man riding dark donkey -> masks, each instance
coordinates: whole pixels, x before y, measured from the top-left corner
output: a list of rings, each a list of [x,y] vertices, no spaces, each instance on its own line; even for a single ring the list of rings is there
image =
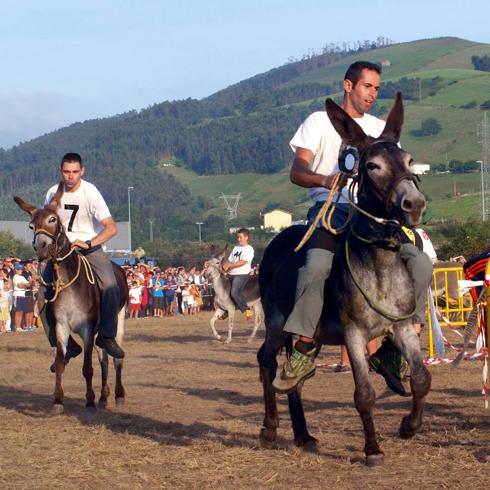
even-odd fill
[[[58,189],[58,185],[51,186],[46,196],[46,204],[55,204],[62,224],[73,247],[77,248],[79,253],[85,256],[93,271],[101,294],[100,313],[97,329],[98,333],[95,343],[99,347],[115,358],[120,359],[124,357],[124,352],[115,339],[117,331],[117,318],[120,307],[120,294],[111,261],[104,251],[102,245],[117,234],[117,227],[104,199],[96,187],[92,184],[82,179],[85,170],[80,155],[73,153],[68,153],[62,158],[60,170],[62,178],[63,192],[57,203],[51,203]],[[67,347],[66,362],[81,353],[82,349],[70,335]],[[48,317],[48,336],[51,346],[56,347],[57,343],[55,326]],[[51,262],[48,263],[43,276],[46,283],[52,282],[53,274]]]
[[[323,308],[325,282],[330,274],[339,236],[326,230],[320,223],[307,242],[306,264],[298,270],[295,305],[284,326],[284,331],[298,336],[292,354],[285,364],[280,375],[275,378],[273,385],[276,392],[290,393],[302,382],[316,374],[314,361],[316,346],[313,339]],[[327,200],[334,184],[338,182],[339,196],[335,196],[337,203],[331,221],[332,228],[340,228],[349,217],[349,195],[345,178],[339,179],[339,159],[355,157],[356,149],[345,145],[325,111],[312,113],[299,128],[290,143],[295,155],[290,174],[291,182],[309,189],[309,196],[314,202],[308,213],[309,224],[313,221]],[[362,61],[351,64],[344,77],[344,97],[341,106],[369,136],[378,137],[382,134],[386,122],[367,113],[376,101],[381,83],[381,69],[377,64]],[[413,280],[416,293],[417,309],[413,318],[415,323],[423,323],[425,318],[425,304],[427,291],[431,278],[432,264],[429,258],[412,244],[404,244],[399,252]],[[381,347],[370,359],[370,366],[383,377],[392,390],[403,396],[407,394],[402,382],[406,369],[406,362],[390,339],[386,336]]]

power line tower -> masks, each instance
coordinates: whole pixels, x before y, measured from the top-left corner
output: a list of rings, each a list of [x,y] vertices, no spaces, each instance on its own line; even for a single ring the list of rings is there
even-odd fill
[[[490,196],[490,127],[486,111],[482,121],[479,125],[478,123],[477,131],[478,137],[482,147],[482,157],[480,161],[481,169],[481,213],[482,221],[488,220],[490,216],[490,204],[489,200]]]
[[[227,220],[229,221],[237,217],[238,206],[241,198],[241,193],[234,195],[225,195],[222,193],[219,199],[223,199],[226,211],[227,211]]]

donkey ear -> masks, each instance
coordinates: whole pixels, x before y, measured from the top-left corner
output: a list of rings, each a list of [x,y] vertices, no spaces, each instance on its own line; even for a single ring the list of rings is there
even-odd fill
[[[340,136],[344,144],[345,144],[357,147],[362,147],[367,141],[368,137],[357,123],[339,106],[331,99],[327,98],[325,104],[326,112],[333,126]]]
[[[17,196],[14,196],[14,200],[19,207],[24,211],[29,214],[32,215],[36,208],[32,205],[28,203],[21,198]]]
[[[401,130],[404,120],[404,111],[402,99],[401,92],[397,92],[395,97],[395,101],[393,106],[388,116],[385,127],[380,137],[380,138],[392,140],[398,142],[400,138]]]
[[[56,192],[51,199],[47,206],[44,206],[47,208],[53,210],[51,211],[55,211],[60,207],[61,203],[61,199],[63,194],[64,187],[62,182],[59,183],[59,184]]]
[[[218,258],[223,259],[225,255],[228,248],[228,243],[226,243],[224,247],[220,253],[218,254]]]

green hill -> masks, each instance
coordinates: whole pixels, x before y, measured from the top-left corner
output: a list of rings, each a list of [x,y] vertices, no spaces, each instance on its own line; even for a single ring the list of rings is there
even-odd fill
[[[348,65],[356,60],[364,59],[383,63],[383,82],[387,92],[405,86],[406,114],[402,143],[419,161],[436,164],[457,160],[479,160],[481,152],[475,131],[483,116],[479,106],[490,98],[490,73],[472,69],[471,56],[490,54],[490,45],[449,37],[416,41],[353,52],[331,51],[279,67],[233,85],[199,101],[191,99],[159,103],[140,111],[134,111],[108,118],[77,123],[7,150],[0,149],[0,218],[10,218],[14,212],[9,204],[13,191],[26,195],[42,195],[41,189],[55,181],[57,162],[66,151],[80,151],[88,165],[89,178],[101,187],[116,215],[122,218],[127,214],[127,186],[133,185],[134,219],[146,231],[149,218],[156,218],[155,233],[176,233],[197,214],[220,210],[219,192],[244,192],[246,196],[241,205],[243,212],[254,213],[275,202],[301,212],[307,207],[303,191],[288,184],[287,168],[292,156],[288,143],[298,125],[311,111],[323,109],[325,96],[341,98],[342,79]],[[439,134],[427,137],[418,136],[422,120],[436,117],[442,128]],[[391,106],[391,95],[381,95],[375,111]],[[195,202],[194,196],[204,196],[210,202]],[[177,163],[177,168],[165,167],[170,162]]]

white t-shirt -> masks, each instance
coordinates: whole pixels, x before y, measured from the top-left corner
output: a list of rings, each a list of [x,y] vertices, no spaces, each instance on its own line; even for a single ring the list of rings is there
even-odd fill
[[[25,288],[20,288],[19,285],[22,284],[27,284],[28,280],[21,274],[16,273],[13,277],[12,279],[13,287],[13,296],[16,297],[25,297]]]
[[[290,146],[295,153],[298,147],[307,149],[313,152],[314,158],[311,166],[311,170],[319,174],[327,176],[338,173],[339,169],[338,164],[338,157],[342,141],[340,136],[335,129],[325,111],[319,111],[311,114],[301,125],[290,142]],[[382,133],[385,126],[385,121],[368,114],[364,114],[362,118],[354,118],[368,136],[377,137]],[[308,188],[308,194],[313,201],[326,201],[330,191],[323,187]],[[344,203],[348,203],[348,185],[342,191],[339,202]]]
[[[438,261],[437,254],[429,237],[426,232],[422,229],[418,228],[415,230],[421,238],[422,240],[423,248],[423,252],[427,254],[432,261],[433,262]]]
[[[129,296],[130,304],[141,304],[142,298],[142,289],[144,289],[140,286],[136,287],[132,287],[129,291]]]
[[[62,223],[66,230],[68,237],[72,242],[77,239],[83,241],[90,240],[102,231],[103,227],[101,221],[112,216],[104,199],[96,187],[92,184],[82,179],[80,187],[74,192],[64,192],[61,199],[61,204],[57,211]],[[45,204],[49,203],[57,190],[58,185],[55,185],[48,190]]]
[[[244,259],[247,263],[237,268],[230,269],[227,274],[234,275],[238,275],[249,274],[251,270],[251,263],[253,259],[254,255],[254,248],[250,245],[243,246],[237,245],[233,249],[228,258],[228,261],[234,263]]]

